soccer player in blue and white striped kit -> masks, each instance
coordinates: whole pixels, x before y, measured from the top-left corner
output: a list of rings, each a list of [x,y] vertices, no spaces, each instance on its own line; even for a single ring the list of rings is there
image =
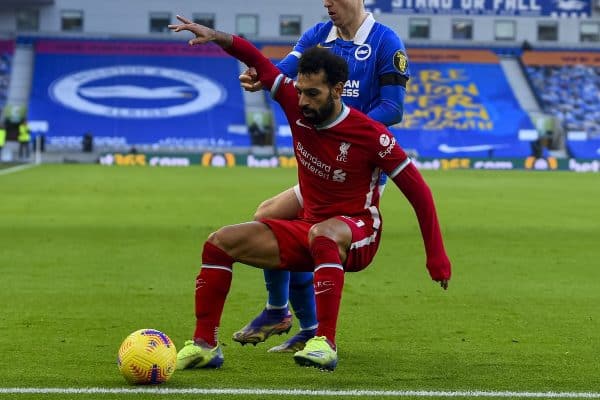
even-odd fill
[[[392,29],[375,21],[373,16],[364,9],[364,0],[323,0],[323,4],[331,20],[315,25],[304,33],[293,49],[277,66],[286,76],[295,77],[299,60],[305,50],[315,46],[326,48],[348,61],[349,79],[346,83],[342,97],[345,104],[359,110],[387,126],[401,122],[406,85],[409,76],[407,55],[403,42]],[[315,335],[317,325],[312,272],[291,272],[280,270],[263,270],[269,298],[265,309],[253,320],[233,335],[233,339],[243,344],[263,342],[271,335],[287,332],[291,329],[292,319],[288,304],[288,298],[300,324],[300,331],[281,345],[271,348],[269,352],[295,352],[302,349],[307,341]],[[255,214],[255,220],[266,218],[292,219],[296,217],[302,208],[302,197],[297,185],[261,203]],[[239,78],[245,90],[254,91],[261,89],[254,70],[249,70]],[[381,175],[380,192],[384,189],[386,175]]]

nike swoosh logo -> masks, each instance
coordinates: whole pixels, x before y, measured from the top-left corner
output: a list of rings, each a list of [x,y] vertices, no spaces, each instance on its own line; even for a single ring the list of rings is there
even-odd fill
[[[303,123],[302,123],[300,119],[299,118],[296,122],[297,125],[308,129],[312,129],[313,128],[309,126]]]
[[[445,153],[469,152],[489,151],[490,150],[507,147],[505,145],[486,145],[488,144],[483,145],[461,146],[450,146],[446,144],[442,144],[438,146],[438,150]]]
[[[330,49],[334,46],[326,46],[319,44],[316,46],[319,48]]]
[[[327,288],[329,289],[325,289],[320,291],[315,291],[315,295],[321,294],[326,292],[332,289],[333,288]]]

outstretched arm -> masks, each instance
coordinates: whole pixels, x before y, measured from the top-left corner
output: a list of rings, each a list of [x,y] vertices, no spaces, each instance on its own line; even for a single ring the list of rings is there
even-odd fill
[[[440,283],[442,288],[447,289],[449,280],[451,276],[451,265],[445,250],[432,194],[428,186],[423,179],[420,173],[410,160],[406,159],[407,164],[396,175],[391,176],[393,180],[411,204],[416,214],[425,246],[427,260],[426,265],[432,279]]]
[[[168,28],[175,32],[186,31],[193,33],[196,37],[187,42],[191,45],[200,45],[212,42],[220,46],[228,53],[250,67],[254,67],[262,84],[269,89],[271,88],[275,79],[280,73],[278,69],[254,46],[249,42],[242,38],[231,34],[214,30],[205,26],[194,23],[188,19],[181,16],[177,15],[177,19],[183,23],[168,25]]]

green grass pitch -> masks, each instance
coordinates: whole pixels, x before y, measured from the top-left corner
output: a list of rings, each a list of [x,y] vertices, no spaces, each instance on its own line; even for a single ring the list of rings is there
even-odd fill
[[[266,353],[268,348],[285,340],[284,336],[269,339],[266,344],[242,347],[231,340],[231,335],[260,311],[266,300],[262,271],[237,264],[220,331],[226,362],[220,371],[177,371],[164,388],[448,390],[600,392],[600,176],[592,174],[524,172],[445,171],[424,173],[435,197],[449,255],[453,263],[453,277],[446,293],[433,283],[426,272],[423,247],[412,208],[393,184],[389,184],[382,202],[384,222],[383,241],[374,263],[365,271],[347,275],[338,329],[339,365],[333,374],[296,366],[289,355]],[[116,367],[116,351],[127,334],[141,328],[157,328],[167,333],[179,348],[194,330],[193,301],[194,281],[199,268],[201,245],[208,234],[223,225],[249,220],[260,201],[294,184],[296,171],[283,169],[124,168],[89,165],[47,165],[0,176],[0,387],[128,388]],[[202,396],[125,394],[0,394],[0,398],[51,399],[198,398]],[[265,395],[216,396],[203,398],[265,398]]]

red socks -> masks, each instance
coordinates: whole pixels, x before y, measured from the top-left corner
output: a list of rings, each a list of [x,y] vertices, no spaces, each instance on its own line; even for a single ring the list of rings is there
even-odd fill
[[[232,266],[234,259],[210,242],[205,242],[202,257],[202,267],[196,281],[195,301],[196,315],[196,327],[193,339],[201,339],[211,346],[217,346],[217,335],[225,300],[230,288],[232,277]],[[314,273],[314,285],[318,323],[317,336],[325,336],[335,347],[335,340],[337,321],[344,282],[344,270],[340,260],[338,247],[335,241],[323,236],[318,236],[311,241],[310,251],[316,266]]]
[[[317,336],[325,336],[335,347],[335,340],[337,321],[344,282],[344,270],[340,260],[338,247],[335,241],[323,236],[315,237],[310,245],[310,251],[315,263],[314,280],[314,285],[317,317],[318,321]]]
[[[211,243],[205,242],[202,255],[202,267],[196,281],[195,299],[196,327],[194,335],[194,339],[201,339],[211,346],[216,346],[217,342],[217,335],[225,300],[230,288],[232,277],[232,265],[234,260],[222,250]]]

